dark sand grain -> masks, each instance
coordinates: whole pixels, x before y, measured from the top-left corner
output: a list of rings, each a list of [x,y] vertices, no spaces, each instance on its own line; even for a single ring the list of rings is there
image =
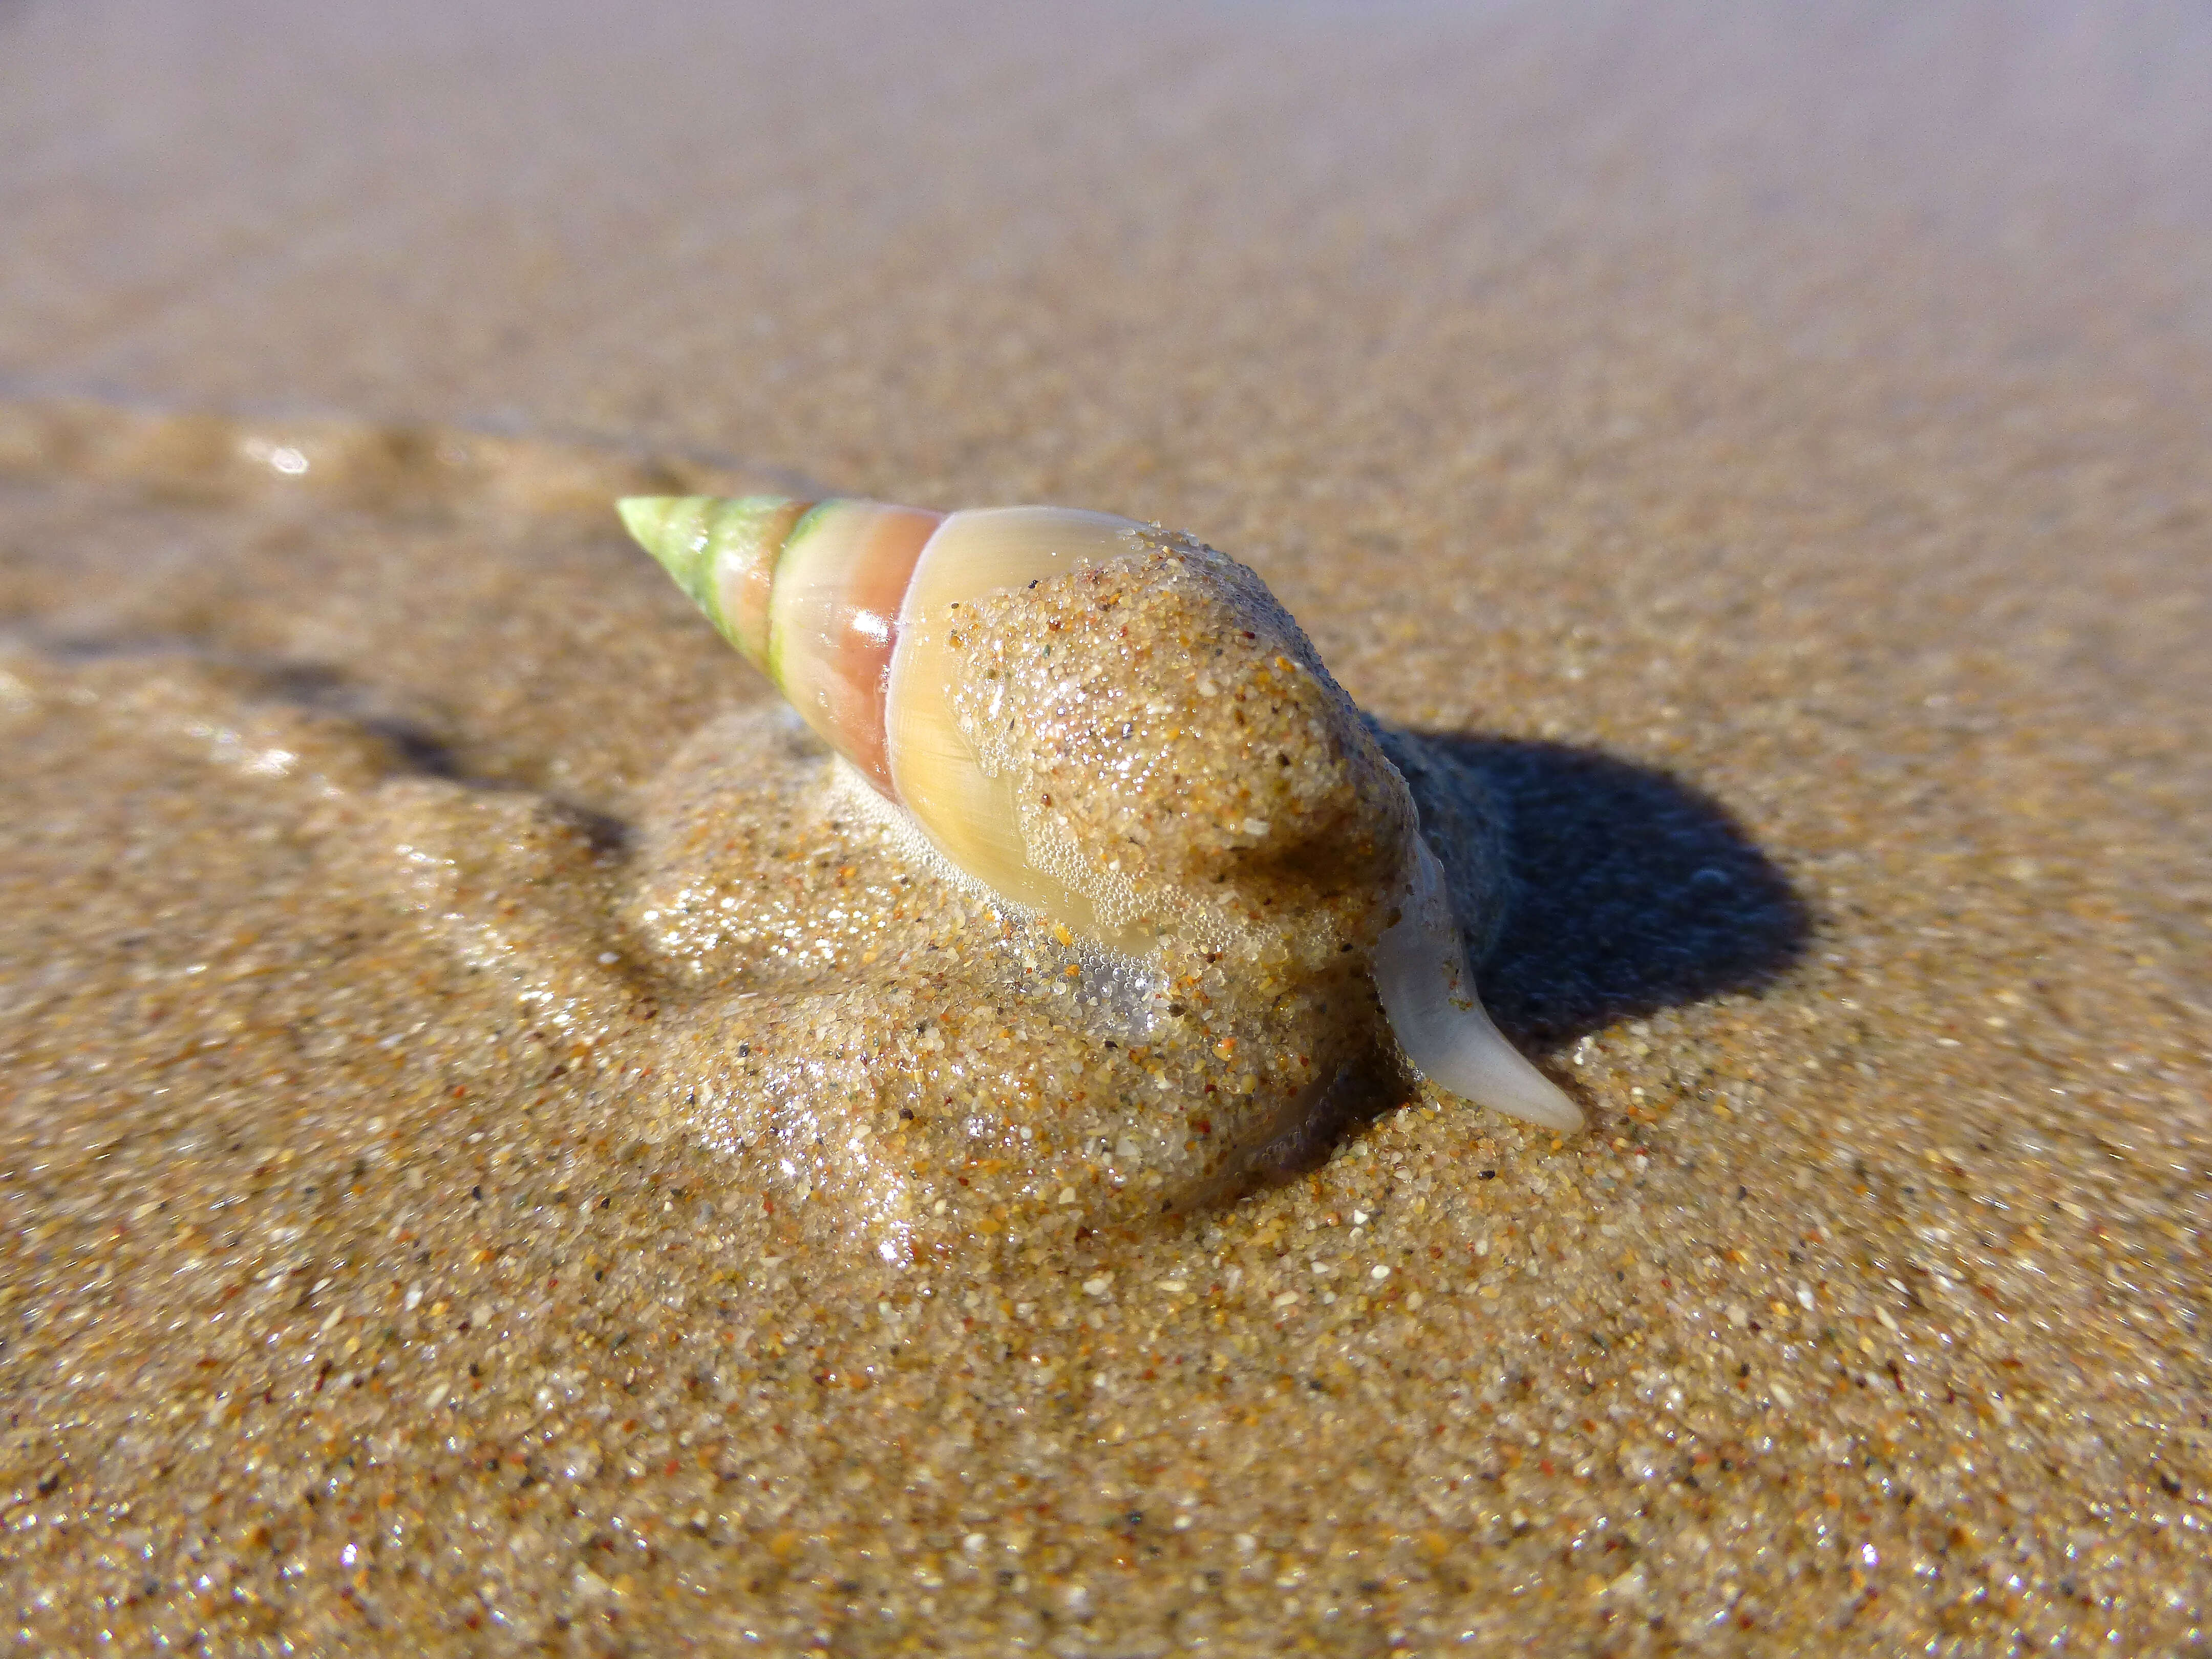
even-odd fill
[[[2212,28],[2182,7],[1692,8],[733,9],[703,4],[298,7],[0,4],[0,1587],[24,1651],[1377,1653],[2194,1650],[2212,1583],[2205,1232],[2212,1145]],[[712,791],[715,744],[764,694],[603,507],[624,490],[831,488],[932,505],[1062,501],[1182,526],[1257,568],[1362,707],[1490,776],[1512,816],[1521,896],[1485,980],[1492,1006],[1593,1117],[1565,1139],[1423,1096],[1352,1127],[1317,1170],[1218,1212],[1063,1228],[929,1208],[910,1264],[874,1253],[862,1210],[738,1148],[655,1070],[750,1060],[742,1003],[713,1029],[644,957],[623,884]],[[824,994],[923,994],[859,958],[906,874],[831,820],[802,768],[766,751],[757,776],[805,856],[751,920]]]

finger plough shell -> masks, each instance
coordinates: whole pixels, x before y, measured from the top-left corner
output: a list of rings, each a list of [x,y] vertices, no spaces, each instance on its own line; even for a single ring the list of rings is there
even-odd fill
[[[1373,1066],[1399,1060],[1446,1091],[1556,1129],[1580,1126],[1572,1103],[1499,1036],[1479,1002],[1443,869],[1423,836],[1408,786],[1297,625],[1250,570],[1192,538],[1101,513],[1026,506],[940,514],[852,499],[647,497],[621,502],[623,520],[736,649],[762,671],[835,756],[843,788],[908,857],[1000,918],[1012,948],[1052,959],[1065,1023],[1093,1054],[1087,1119],[1061,1136],[1032,1128],[1022,1139],[1045,1185],[1100,1149],[1144,1147],[1142,1183],[1169,1209],[1218,1193],[1311,1135]]]

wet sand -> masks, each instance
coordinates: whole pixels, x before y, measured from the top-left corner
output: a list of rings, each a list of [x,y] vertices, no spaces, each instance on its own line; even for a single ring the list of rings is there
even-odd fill
[[[584,5],[320,13],[135,3],[0,11],[0,1574],[30,1650],[1166,1653],[2186,1650],[2203,1640],[2212,1478],[2206,1349],[2212,559],[2204,24],[2183,12],[1965,7],[1876,23],[1835,10],[1716,26],[1694,9],[843,15],[831,24],[674,3],[621,27]],[[923,1210],[911,1254],[884,1255],[866,1202],[781,1167],[693,1094],[793,1008],[933,993],[868,953],[892,911],[954,902],[846,816],[743,665],[612,519],[616,494],[714,489],[860,492],[934,506],[1059,501],[1184,526],[1259,569],[1360,706],[1498,793],[1519,892],[1482,979],[1499,1021],[1583,1103],[1589,1132],[1554,1137],[1420,1091],[1380,1098],[1297,1178],[1195,1215]],[[781,819],[782,878],[747,886],[745,951],[687,982],[639,932],[641,874],[712,838],[717,799]],[[856,1086],[829,1043],[781,1089],[802,1109]]]

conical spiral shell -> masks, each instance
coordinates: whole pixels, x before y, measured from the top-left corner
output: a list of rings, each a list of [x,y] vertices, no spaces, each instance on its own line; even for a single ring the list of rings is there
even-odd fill
[[[1023,506],[940,514],[865,501],[656,497],[621,501],[623,521],[740,653],[766,673],[803,719],[957,869],[997,896],[1127,958],[1152,953],[1158,938],[1082,884],[1079,865],[1028,839],[1012,774],[987,762],[955,709],[964,605],[1091,567],[1158,556],[1165,539],[1219,571],[1242,569],[1206,550],[1113,514]],[[1404,843],[1377,868],[1395,871],[1384,903],[1393,920],[1370,944],[1374,988],[1408,1060],[1431,1079],[1501,1111],[1561,1129],[1580,1124],[1576,1107],[1500,1036],[1481,1009],[1435,856],[1420,841],[1402,780],[1377,756],[1401,802]],[[1331,744],[1367,744],[1355,710],[1314,662],[1346,725]],[[1297,667],[1280,655],[1273,660],[1294,678]],[[1268,599],[1285,629],[1297,630]]]

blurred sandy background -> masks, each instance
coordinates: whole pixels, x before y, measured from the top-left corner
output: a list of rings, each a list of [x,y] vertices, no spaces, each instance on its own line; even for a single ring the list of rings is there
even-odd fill
[[[0,1560],[25,1641],[68,1651],[205,1632],[216,1650],[522,1646],[673,1650],[1237,1651],[2041,1650],[2073,1639],[2175,1652],[2202,1642],[2212,1460],[2204,1310],[2212,991],[2212,19],[2187,5],[900,7],[0,1],[0,398],[21,415],[0,509],[12,671],[7,904]],[[316,665],[495,775],[620,818],[686,731],[755,688],[599,524],[548,508],[562,598],[445,588],[469,568],[526,572],[532,538],[510,526],[426,532],[398,508],[314,537],[252,487],[177,490],[179,461],[90,463],[41,414],[70,400],[221,416],[232,435],[429,422],[621,468],[666,462],[932,505],[1056,501],[1184,525],[1261,570],[1358,700],[1388,720],[1487,745],[1540,836],[1495,1000],[1594,1113],[1581,1146],[1409,1112],[1200,1238],[1096,1240],[1029,1303],[942,1279],[1006,1344],[909,1322],[898,1383],[838,1407],[741,1345],[714,1386],[689,1342],[801,1305],[745,1235],[532,1328],[668,1322],[650,1364],[578,1338],[561,1387],[655,1399],[652,1447],[526,1466],[545,1378],[432,1309],[497,1307],[501,1218],[471,1220],[484,1128],[438,1115],[461,1020],[403,1084],[346,1060],[210,1079],[147,1042],[124,951],[252,912],[301,986],[343,984],[365,1042],[446,1018],[425,951],[340,959],[313,862],[217,857],[307,820],[145,738],[177,669],[72,665],[92,646]],[[353,1207],[315,1212],[319,1301],[214,1316],[309,1224],[262,1177],[288,1158],[351,1170]],[[234,1380],[282,1345],[337,1341],[389,1332],[389,1405],[341,1408]],[[746,1175],[682,1151],[651,1171],[578,1143],[568,1185],[720,1205]],[[1170,1328],[1048,1318],[1107,1269],[1214,1298]],[[863,1369],[891,1291],[822,1260],[823,1343]],[[1371,1205],[1400,1265],[1388,1295],[1319,1304],[1315,1287]],[[1712,858],[1771,898],[1668,954]],[[1040,1452],[1022,1418],[1032,1352],[1085,1374]],[[116,1150],[160,1112],[222,1123],[191,1158]],[[379,1259],[411,1215],[456,1282]],[[374,1169],[353,1143],[374,1110],[411,1137]],[[1137,1457],[1129,1422],[1174,1425],[1173,1447]],[[222,1010],[186,988],[170,1030]]]

